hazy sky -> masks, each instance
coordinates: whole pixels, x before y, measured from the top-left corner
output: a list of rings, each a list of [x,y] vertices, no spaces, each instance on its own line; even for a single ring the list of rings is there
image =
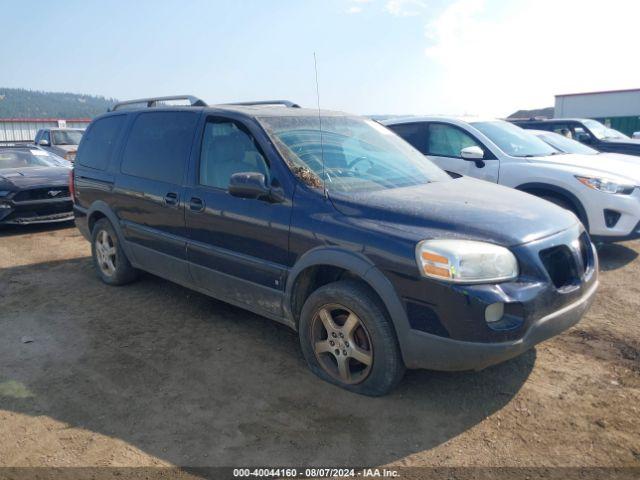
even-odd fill
[[[60,0],[54,1],[0,0],[3,39],[0,43],[0,86],[96,94],[124,99],[191,92],[211,103],[274,98],[287,98],[308,106],[316,106],[313,53],[317,53],[322,107],[364,114],[471,114],[503,116],[521,108],[533,108],[553,105],[553,94],[596,90],[640,87],[639,39],[640,0],[537,0],[229,0],[225,1],[107,0]]]

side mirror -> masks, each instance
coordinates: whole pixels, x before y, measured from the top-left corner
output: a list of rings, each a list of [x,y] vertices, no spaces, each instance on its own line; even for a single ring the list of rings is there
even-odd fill
[[[640,131],[635,131],[637,132],[633,132],[632,137],[634,139],[640,139]]]
[[[480,147],[476,146],[472,146],[464,148],[459,152],[461,157],[466,160],[474,160],[472,161],[482,160],[484,157],[484,151]]]
[[[37,143],[41,146],[50,146],[50,142],[49,141],[45,139],[42,139]]]
[[[265,177],[262,173],[254,172],[243,172],[239,173],[236,173],[231,176],[228,190],[231,195],[242,198],[257,199],[271,196],[270,195],[270,188],[266,186]]]

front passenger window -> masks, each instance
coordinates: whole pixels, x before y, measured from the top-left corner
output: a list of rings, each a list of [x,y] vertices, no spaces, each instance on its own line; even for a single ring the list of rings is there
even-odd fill
[[[567,124],[554,124],[552,130],[553,132],[561,135],[567,138],[572,139],[573,139],[573,135]]]
[[[481,147],[472,137],[458,128],[449,125],[433,123],[429,125],[428,155],[448,157],[461,158],[460,153],[462,149],[473,146]]]
[[[211,121],[206,124],[203,137],[200,157],[199,184],[224,189],[228,188],[231,176],[236,173],[251,172],[262,173],[269,185],[269,168],[264,156],[257,145],[253,137],[245,127],[232,121]]]

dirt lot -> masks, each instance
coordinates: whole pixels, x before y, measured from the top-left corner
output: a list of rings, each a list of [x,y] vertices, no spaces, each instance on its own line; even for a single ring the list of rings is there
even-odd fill
[[[374,399],[354,395],[319,381],[306,369],[294,332],[272,322],[149,275],[128,287],[113,288],[101,284],[92,270],[89,246],[73,227],[0,230],[0,466],[279,465],[356,465],[519,466],[640,466],[640,258],[640,241],[601,248],[601,286],[595,305],[578,326],[514,360],[478,373],[409,372],[400,387],[387,397]]]

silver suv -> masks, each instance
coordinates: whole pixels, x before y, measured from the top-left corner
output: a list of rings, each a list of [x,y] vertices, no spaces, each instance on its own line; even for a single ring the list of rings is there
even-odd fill
[[[64,158],[69,161],[74,161],[78,147],[84,131],[83,129],[63,128],[49,128],[45,129],[40,129],[36,135],[34,143],[42,148]]]

